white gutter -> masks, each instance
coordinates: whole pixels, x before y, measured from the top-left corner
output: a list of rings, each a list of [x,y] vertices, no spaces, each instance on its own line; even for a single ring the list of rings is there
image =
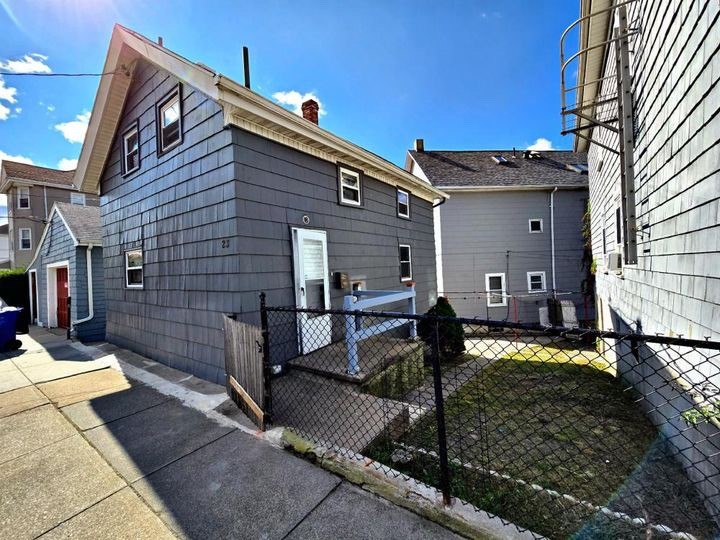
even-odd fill
[[[88,316],[82,319],[76,320],[72,322],[72,326],[74,326],[89,321],[94,318],[93,286],[92,269],[92,254],[93,244],[88,244],[86,251],[87,277],[88,308]]]
[[[556,186],[550,194],[551,234],[551,253],[552,275],[552,286],[553,298],[556,298],[556,272],[555,249],[554,219],[554,194],[558,189]]]

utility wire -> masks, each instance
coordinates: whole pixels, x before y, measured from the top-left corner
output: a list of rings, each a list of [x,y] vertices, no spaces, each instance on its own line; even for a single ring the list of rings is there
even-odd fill
[[[121,73],[127,73],[127,70],[116,70],[118,71],[113,71],[101,73],[29,73],[7,72],[0,71],[0,76],[23,76],[46,77],[99,77]]]

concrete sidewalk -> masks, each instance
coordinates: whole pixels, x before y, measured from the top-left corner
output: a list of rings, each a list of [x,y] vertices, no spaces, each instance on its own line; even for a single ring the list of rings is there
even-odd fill
[[[254,428],[227,397],[223,388],[107,344],[91,347],[68,342],[64,338],[33,327],[30,335],[22,336],[22,351],[0,355],[0,537],[5,538],[231,538],[458,538],[444,528],[355,487],[333,475],[254,436]]]

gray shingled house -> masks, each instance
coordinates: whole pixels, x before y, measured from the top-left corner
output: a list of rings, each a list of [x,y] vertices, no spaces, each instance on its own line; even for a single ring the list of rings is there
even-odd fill
[[[588,197],[586,155],[566,151],[543,152],[506,150],[471,151],[427,151],[422,140],[417,140],[414,150],[407,152],[406,169],[452,196],[435,210],[435,229],[438,287],[439,294],[447,296],[460,316],[529,322],[541,322],[540,308],[548,308],[548,298],[573,301],[578,319],[592,319],[592,306],[581,293],[586,274],[583,264],[582,220]]]
[[[306,102],[302,118],[203,65],[190,61],[129,30],[115,26],[103,72],[114,72],[101,81],[75,177],[78,188],[100,192],[106,286],[108,340],[211,381],[224,382],[222,313],[234,313],[243,321],[259,324],[259,292],[266,291],[269,304],[341,308],[343,296],[356,287],[397,291],[410,281],[417,282],[417,310],[426,310],[436,297],[432,206],[445,195],[401,168],[317,126],[318,107],[316,102]]]
[[[53,328],[69,328],[73,336],[82,341],[97,341],[105,339],[105,297],[103,267],[102,240],[99,208],[66,203],[55,203],[50,211],[48,221],[28,268],[30,295],[31,321],[41,326]]]

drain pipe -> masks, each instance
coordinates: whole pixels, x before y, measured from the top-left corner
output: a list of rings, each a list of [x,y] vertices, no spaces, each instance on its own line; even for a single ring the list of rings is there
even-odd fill
[[[555,187],[551,193],[550,196],[551,240],[551,254],[552,276],[552,288],[553,298],[556,298],[556,271],[555,248],[554,214],[554,195],[557,191],[559,187]]]
[[[72,322],[73,327],[79,324],[89,321],[94,318],[93,286],[92,267],[92,254],[93,244],[88,244],[86,251],[87,279],[88,305],[88,316],[86,317]]]

